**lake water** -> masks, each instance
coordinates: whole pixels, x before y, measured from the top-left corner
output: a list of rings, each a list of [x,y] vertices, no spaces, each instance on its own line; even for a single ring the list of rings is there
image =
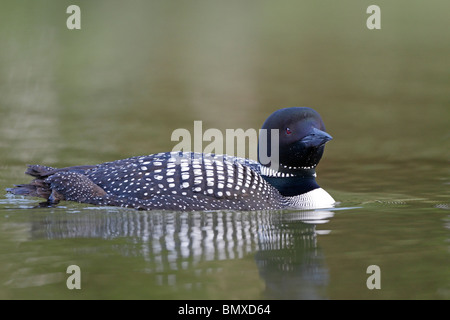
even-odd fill
[[[99,163],[139,155],[170,151],[175,144],[170,135],[177,128],[193,129],[194,120],[203,120],[203,129],[258,129],[269,114],[281,107],[308,106],[317,109],[334,139],[328,143],[318,170],[318,183],[340,203],[334,209],[313,211],[201,212],[140,211],[65,202],[54,208],[34,208],[40,200],[16,197],[0,192],[0,299],[450,299],[450,34],[448,1],[435,1],[426,4],[416,1],[376,1],[381,9],[381,30],[369,30],[366,26],[368,1],[322,1],[318,4],[295,1],[191,1],[184,3],[164,1],[99,1],[81,4],[81,30],[67,30],[67,3],[55,0],[22,2],[3,0],[0,18],[0,190],[30,180],[24,174],[26,164],[43,164],[57,167]],[[67,288],[68,266],[80,266],[81,290]],[[380,283],[380,289],[369,289],[367,283]],[[374,275],[367,269],[372,265],[380,267]]]

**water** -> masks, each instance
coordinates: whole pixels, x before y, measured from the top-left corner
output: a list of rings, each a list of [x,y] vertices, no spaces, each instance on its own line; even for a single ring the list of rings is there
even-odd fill
[[[40,200],[0,195],[0,298],[5,299],[193,299],[450,299],[450,207],[449,140],[450,136],[449,53],[448,2],[435,0],[431,6],[410,1],[378,2],[382,12],[382,30],[369,31],[365,26],[367,4],[354,1],[307,3],[292,1],[225,2],[192,1],[188,4],[139,0],[125,6],[119,1],[100,1],[82,5],[82,30],[66,30],[66,4],[51,0],[37,3],[30,1],[3,1],[0,16],[0,190],[30,180],[23,174],[27,162],[61,166],[99,163],[136,155],[170,151],[176,143],[169,140],[173,130],[180,128],[192,129],[194,120],[203,120],[203,128],[259,128],[267,116],[278,107],[309,105],[319,111],[334,140],[328,143],[318,170],[318,183],[340,202],[335,209],[314,211],[202,212],[142,212],[129,209],[101,207],[65,202],[55,208],[34,208]],[[69,290],[66,285],[69,265],[81,267],[81,290]],[[368,266],[379,265],[381,289],[367,289]]]

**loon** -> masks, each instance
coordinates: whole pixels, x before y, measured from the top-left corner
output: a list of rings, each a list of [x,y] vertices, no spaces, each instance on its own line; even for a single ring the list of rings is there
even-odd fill
[[[11,194],[45,198],[46,202],[39,203],[43,206],[53,206],[64,200],[96,205],[128,207],[143,210],[166,210],[189,211],[212,210],[264,210],[287,209],[313,209],[334,207],[335,200],[317,184],[315,169],[323,155],[325,143],[333,139],[325,130],[325,126],[318,112],[308,107],[291,107],[278,110],[271,114],[263,124],[258,143],[258,151],[265,145],[266,150],[272,150],[276,143],[278,147],[278,161],[263,161],[258,153],[258,161],[226,155],[207,154],[191,152],[169,152],[135,157],[94,165],[75,166],[63,168],[56,168],[40,165],[29,165],[25,173],[35,178],[30,184],[20,184],[6,190]],[[270,154],[271,158],[275,159],[275,154]]]

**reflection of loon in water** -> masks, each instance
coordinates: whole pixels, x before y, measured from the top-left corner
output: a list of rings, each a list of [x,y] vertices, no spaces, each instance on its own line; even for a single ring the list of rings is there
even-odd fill
[[[259,271],[261,276],[265,281],[266,287],[265,297],[271,299],[322,299],[326,297],[325,292],[328,282],[328,270],[324,264],[324,257],[317,245],[317,232],[314,224],[308,224],[301,220],[305,213],[299,213],[290,215],[286,218],[274,223],[270,234],[265,241],[260,241],[258,250],[255,256]],[[331,211],[310,212],[314,214],[320,213],[320,217],[330,217]]]
[[[79,213],[72,215],[49,215],[45,225],[35,223],[32,233],[34,237],[57,238],[99,238],[108,239],[127,237],[133,240],[119,250],[125,255],[142,256],[148,263],[147,271],[161,277],[161,272],[170,276],[170,281],[160,280],[176,286],[176,272],[183,269],[195,268],[198,263],[207,261],[240,259],[246,256],[254,254],[260,276],[266,282],[265,298],[274,299],[318,299],[326,297],[324,293],[328,280],[328,271],[324,263],[324,258],[316,244],[316,224],[325,222],[334,214],[330,211],[295,211],[217,212],[139,212],[108,208],[106,215],[102,207],[97,212]]]

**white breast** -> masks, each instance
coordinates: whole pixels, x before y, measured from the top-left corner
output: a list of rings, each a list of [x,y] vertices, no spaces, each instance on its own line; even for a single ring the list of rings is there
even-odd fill
[[[287,197],[290,205],[294,208],[299,209],[315,209],[328,208],[332,208],[336,202],[323,188],[318,188],[304,194],[291,197]]]

